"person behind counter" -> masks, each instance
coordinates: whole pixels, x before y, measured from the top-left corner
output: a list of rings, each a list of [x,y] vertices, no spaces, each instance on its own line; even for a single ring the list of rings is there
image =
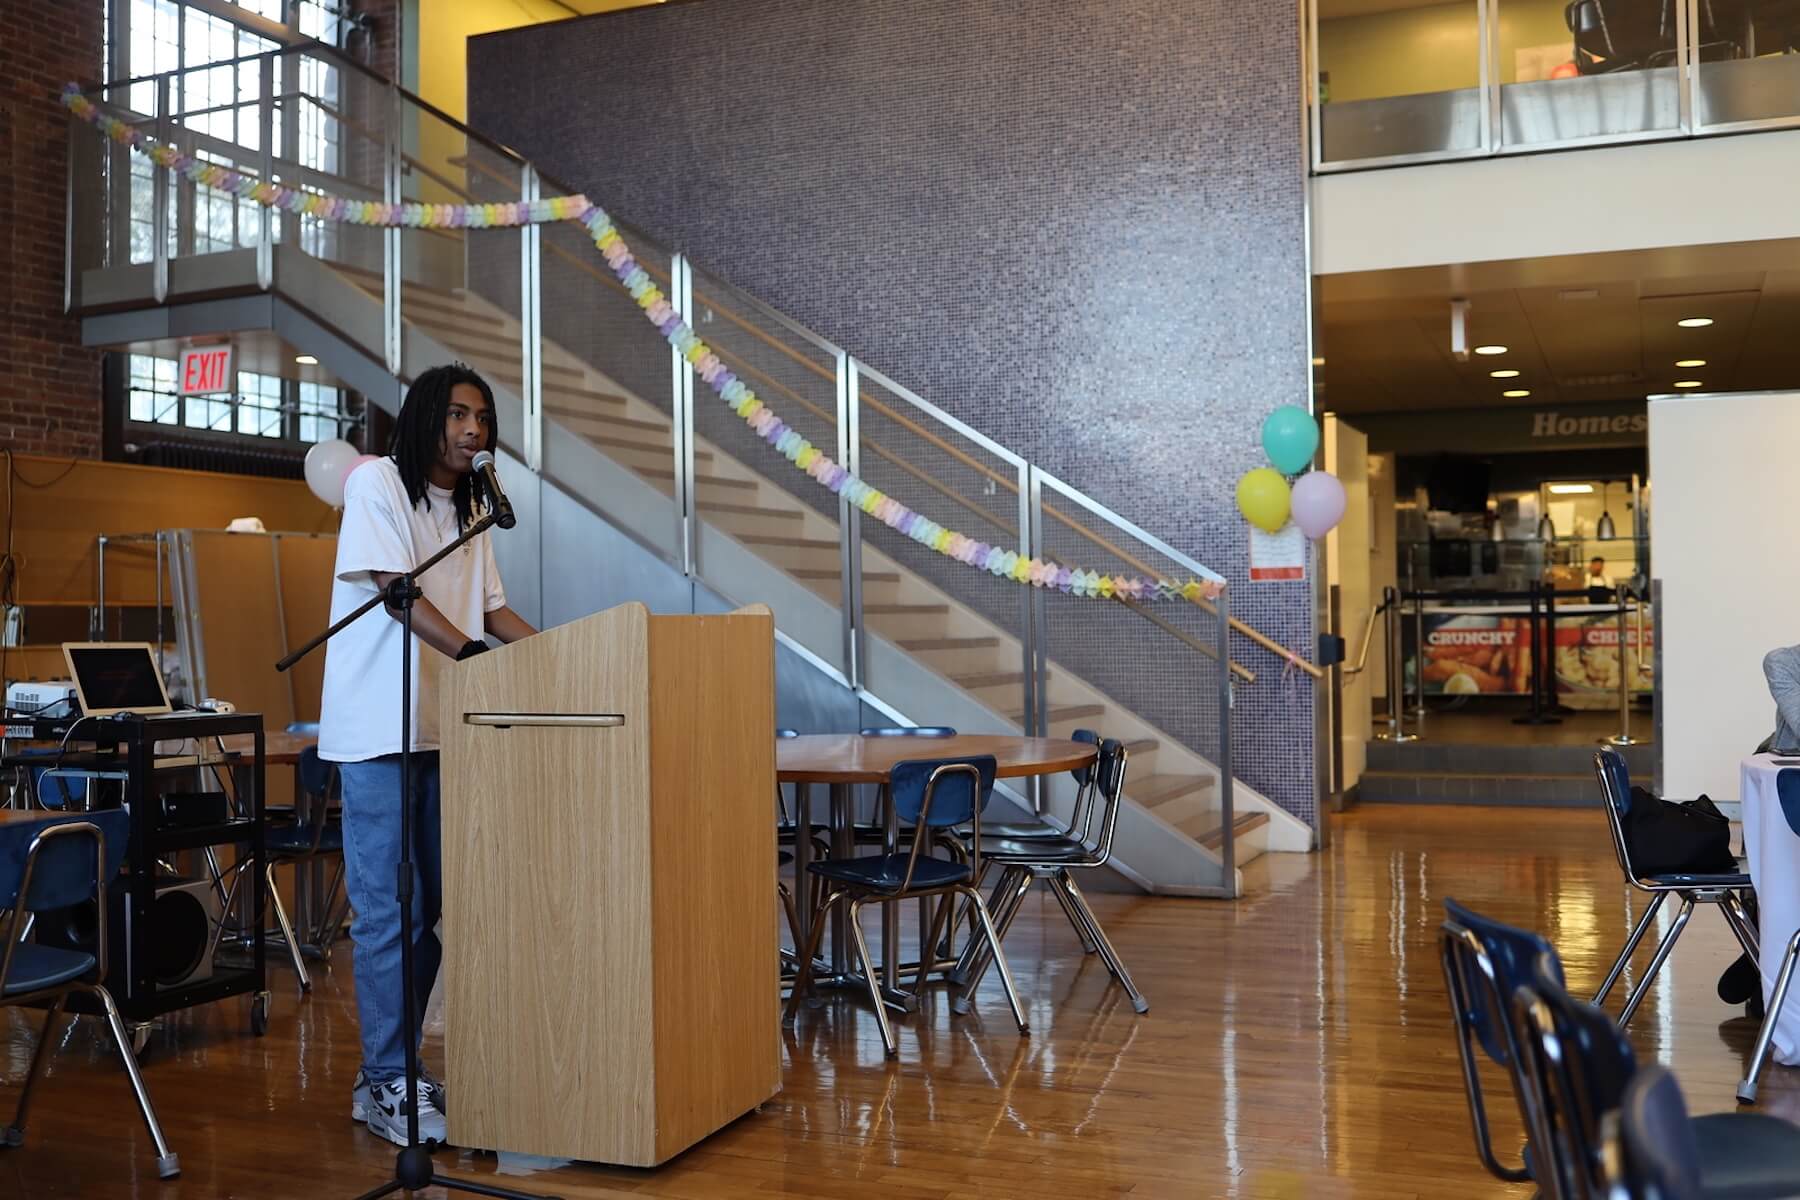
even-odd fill
[[[1606,562],[1603,557],[1595,556],[1589,563],[1584,584],[1589,592],[1589,601],[1595,603],[1605,603],[1613,599],[1614,584],[1606,572]]]

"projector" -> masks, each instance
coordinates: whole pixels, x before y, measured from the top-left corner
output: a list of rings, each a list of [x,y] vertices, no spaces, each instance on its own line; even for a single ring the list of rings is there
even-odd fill
[[[79,711],[77,686],[71,681],[25,681],[8,684],[6,691],[6,708],[13,712],[31,714],[55,705],[56,709],[51,716],[70,716]]]

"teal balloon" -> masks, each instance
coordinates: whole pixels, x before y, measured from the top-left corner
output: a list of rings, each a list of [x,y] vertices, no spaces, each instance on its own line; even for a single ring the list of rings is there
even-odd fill
[[[1291,475],[1305,470],[1312,462],[1320,440],[1319,428],[1313,416],[1297,406],[1285,405],[1274,410],[1265,420],[1262,427],[1262,444],[1271,463],[1283,474]]]

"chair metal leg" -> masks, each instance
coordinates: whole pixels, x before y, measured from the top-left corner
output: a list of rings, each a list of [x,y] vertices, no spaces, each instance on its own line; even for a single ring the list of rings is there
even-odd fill
[[[1608,995],[1628,963],[1664,902],[1668,893],[1658,891],[1652,897],[1648,906],[1634,927],[1625,945],[1591,1002],[1597,1006],[1604,1007]]]
[[[886,1058],[897,1058],[898,1050],[897,1041],[887,1014],[880,975],[872,958],[860,921],[864,900],[853,900],[848,905],[848,927],[854,945],[863,967],[863,973],[884,1046]]]
[[[1631,994],[1618,1020],[1621,1029],[1627,1028],[1638,1006],[1647,994],[1651,985],[1692,915],[1695,902],[1691,896],[1683,894],[1681,907],[1671,927],[1658,946],[1645,974]]]
[[[311,980],[305,966],[298,941],[295,935],[276,887],[275,874],[276,863],[272,861],[265,866],[264,874],[269,898],[297,975],[302,992],[309,993],[311,989]]]
[[[1760,957],[1758,934],[1734,893],[1727,893],[1725,899],[1718,904],[1721,914],[1738,940],[1741,947],[1753,963]]]
[[[778,898],[782,905],[789,932],[797,953],[801,945],[798,916],[792,894],[785,882],[777,881]]]
[[[125,1028],[113,997],[103,985],[85,985],[87,989],[98,997],[104,1006],[111,1033],[123,1060],[141,1114],[146,1124],[157,1154],[157,1170],[160,1178],[167,1179],[176,1177],[180,1172],[178,1157],[169,1147],[145,1086]]]
[[[1800,931],[1796,931],[1789,941],[1755,1045],[1746,1075],[1738,1087],[1736,1094],[1741,1103],[1753,1105],[1756,1101],[1759,1077],[1766,1063],[1776,1025],[1780,1017],[1800,952]]]
[[[1053,885],[1050,889],[1052,895],[1057,899],[1071,925],[1075,930],[1086,954],[1092,954],[1098,951],[1099,945],[1092,936],[1085,923],[1075,909],[1066,893],[1059,887]]]
[[[1004,987],[1021,1036],[1028,1036],[1029,1027],[1010,967],[1003,953],[998,935],[986,906],[978,892],[968,888],[967,893],[974,901],[975,910],[992,953],[993,959],[1000,971]]]
[[[815,909],[807,943],[797,965],[797,973],[793,982],[783,1016],[783,1026],[789,1028],[794,1025],[801,997],[811,988],[814,962],[819,949],[830,908],[841,900],[845,893],[833,892],[824,904]]]
[[[1087,925],[1111,974],[1126,991],[1137,1013],[1142,1014],[1149,1010],[1148,1002],[1136,987],[1121,959],[1080,889],[1067,871],[1057,873],[1051,882],[1052,890],[1065,892],[1071,904],[1080,914]]]
[[[988,910],[1002,942],[1035,878],[1028,868],[1008,866],[994,890],[994,900]],[[952,1010],[959,1014],[967,1013],[972,1006],[972,998],[984,977],[990,960],[985,946],[972,938],[963,957],[950,977],[959,990],[952,1000]]]
[[[929,947],[935,950],[940,946],[946,926],[954,912],[956,896],[952,893],[939,896],[931,907],[932,916],[928,937],[921,942],[921,948]],[[916,972],[912,993],[915,999],[922,998],[923,989],[937,959],[935,955],[928,957],[922,954]]]
[[[0,1147],[18,1147],[22,1145],[32,1090],[47,1057],[55,1025],[66,1000],[66,992],[50,1003],[40,1038],[28,1067],[13,1123],[0,1133]]]

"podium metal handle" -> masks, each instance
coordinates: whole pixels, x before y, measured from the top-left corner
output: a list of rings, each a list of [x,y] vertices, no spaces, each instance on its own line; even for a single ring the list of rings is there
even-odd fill
[[[625,719],[622,714],[575,714],[503,712],[499,713],[464,713],[463,722],[468,725],[508,728],[514,726],[606,728],[623,726]]]

